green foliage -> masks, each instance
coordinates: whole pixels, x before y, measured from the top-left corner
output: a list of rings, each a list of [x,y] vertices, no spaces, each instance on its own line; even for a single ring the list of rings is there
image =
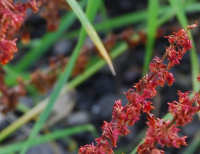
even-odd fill
[[[149,0],[148,3],[148,10],[147,27],[147,37],[146,50],[144,60],[143,76],[147,71],[148,69],[148,67],[152,57],[154,44],[158,26],[158,15],[159,5],[159,1],[157,0]]]

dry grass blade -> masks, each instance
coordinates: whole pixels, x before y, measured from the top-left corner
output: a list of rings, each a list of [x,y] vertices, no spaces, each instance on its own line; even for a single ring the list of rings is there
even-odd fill
[[[72,9],[79,19],[81,23],[85,29],[91,39],[94,43],[98,49],[102,57],[104,58],[108,65],[113,75],[117,74],[116,73],[115,71],[110,57],[104,46],[97,33],[90,22],[89,21],[80,7],[78,3],[74,0],[66,0],[71,7]]]

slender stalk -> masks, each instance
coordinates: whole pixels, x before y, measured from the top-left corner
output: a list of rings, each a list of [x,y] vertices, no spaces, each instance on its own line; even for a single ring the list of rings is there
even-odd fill
[[[105,48],[95,29],[94,29],[92,25],[84,14],[80,7],[75,0],[66,0],[71,7],[72,9],[79,19],[82,25],[86,31],[90,38],[96,46],[99,51],[100,54],[105,60],[107,62],[110,69],[113,75],[116,75],[113,65],[108,53]]]

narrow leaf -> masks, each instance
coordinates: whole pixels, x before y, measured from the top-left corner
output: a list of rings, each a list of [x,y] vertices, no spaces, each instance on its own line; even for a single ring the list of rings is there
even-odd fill
[[[87,18],[77,2],[75,1],[77,0],[66,0],[71,7],[72,9],[79,19],[86,31],[98,49],[100,53],[105,60],[108,64],[108,66],[109,66],[112,73],[114,75],[116,74],[110,57],[104,46],[95,30],[90,22]]]
[[[158,26],[158,19],[157,19],[159,11],[158,12],[159,8],[159,1],[157,0],[149,0],[148,3],[148,10],[147,27],[147,39],[146,48],[144,64],[143,70],[143,74],[145,74],[147,72],[148,68],[150,62],[152,57],[153,51],[155,40],[157,30]]]

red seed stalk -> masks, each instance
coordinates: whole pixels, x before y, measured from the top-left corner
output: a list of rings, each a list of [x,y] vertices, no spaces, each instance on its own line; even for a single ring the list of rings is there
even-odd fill
[[[144,76],[139,82],[134,85],[134,87],[126,92],[126,96],[128,103],[124,106],[122,106],[121,100],[117,100],[114,105],[112,115],[112,119],[109,123],[104,121],[102,128],[102,135],[94,141],[97,143],[83,146],[79,150],[79,154],[110,154],[114,153],[112,149],[117,147],[118,137],[128,135],[130,131],[129,131],[128,127],[133,125],[139,120],[142,113],[146,113],[148,121],[147,123],[148,127],[144,143],[140,145],[137,151],[140,154],[164,153],[164,151],[156,147],[157,144],[159,144],[163,147],[173,147],[178,148],[187,145],[186,140],[186,136],[180,137],[178,133],[180,129],[177,127],[185,125],[192,120],[192,116],[200,110],[200,95],[198,92],[191,100],[189,97],[189,92],[181,93],[183,92],[178,91],[179,100],[169,103],[169,112],[173,115],[173,120],[166,121],[162,119],[155,117],[151,112],[154,108],[153,104],[151,100],[157,93],[156,87],[163,87],[167,83],[170,87],[174,82],[174,78],[173,74],[169,72],[169,68],[170,69],[179,63],[183,56],[192,46],[188,36],[186,30],[182,29],[177,32],[175,32],[171,35],[166,37],[168,40],[170,45],[166,49],[165,53],[162,58],[155,57],[150,64],[149,69],[149,73]],[[169,63],[165,64],[163,63],[166,58]],[[190,29],[197,26],[193,25],[187,28]],[[197,101],[198,106],[193,105]]]

